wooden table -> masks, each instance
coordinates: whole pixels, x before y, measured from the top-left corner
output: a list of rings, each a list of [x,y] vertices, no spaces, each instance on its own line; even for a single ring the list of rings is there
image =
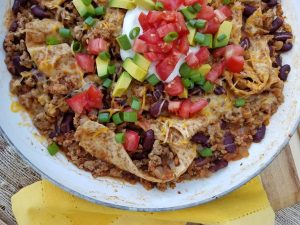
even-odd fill
[[[288,207],[300,202],[300,183],[299,179],[300,173],[300,126],[298,130],[292,138],[289,144],[276,159],[261,175],[263,183],[272,206],[275,211]],[[40,179],[40,176],[25,164],[12,150],[4,141],[0,135],[0,225],[14,225],[16,224],[13,217],[10,206],[10,197],[21,188]],[[293,210],[293,216],[300,217],[300,209],[295,214]],[[276,225],[286,225],[286,218],[282,224],[277,221]],[[291,219],[291,215],[287,215],[288,219]],[[300,224],[296,222],[295,224]]]

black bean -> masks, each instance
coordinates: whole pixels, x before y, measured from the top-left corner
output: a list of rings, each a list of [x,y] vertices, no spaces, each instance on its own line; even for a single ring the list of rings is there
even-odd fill
[[[269,53],[270,57],[273,57],[274,53],[274,49],[273,49],[272,45],[269,44],[268,46],[269,48]]]
[[[205,135],[201,133],[196,133],[191,139],[191,141],[195,143],[200,144],[205,147],[209,147],[210,146],[209,141],[209,136]]]
[[[198,157],[194,162],[196,167],[201,167],[207,164],[208,162],[209,164],[210,159],[208,158]]]
[[[270,31],[270,33],[274,33],[275,32],[282,26],[284,21],[283,20],[282,18],[278,17],[274,20],[273,20]]]
[[[290,65],[286,64],[287,65],[284,65],[280,68],[279,73],[279,77],[282,81],[286,81],[288,77],[289,72],[290,74],[291,69]]]
[[[9,31],[14,32],[16,32],[18,28],[18,24],[16,20],[14,20],[11,24],[9,30]]]
[[[244,11],[243,12],[243,16],[247,18],[251,16],[257,9],[253,6],[249,5],[245,5]]]
[[[19,12],[20,12],[21,6],[24,6],[25,5],[27,0],[15,0],[13,4],[12,9],[13,13],[16,14]]]
[[[62,121],[60,125],[60,133],[63,134],[70,132],[72,130],[74,130],[73,117],[74,119],[74,113],[70,112],[69,113],[65,113],[63,117]]]
[[[275,62],[273,62],[273,67],[277,68],[275,67],[281,67],[282,65],[282,59],[280,55],[277,55],[275,58]]]
[[[225,93],[226,92],[224,88],[221,86],[219,86],[214,89],[214,93],[217,95],[221,95]]]
[[[126,129],[135,131],[140,134],[142,134],[144,132],[142,128],[138,126],[133,123],[130,123],[126,124],[126,128],[125,126]]]
[[[274,33],[274,39],[277,41],[283,41],[283,42],[287,40],[292,38],[293,36],[291,32],[278,32]]]
[[[278,3],[277,0],[269,0],[267,3],[268,7],[273,8],[271,7],[275,7]]]
[[[229,128],[229,125],[226,121],[222,120],[220,126],[222,130],[225,130]]]
[[[131,159],[134,160],[141,160],[147,158],[148,152],[143,152],[145,151],[141,152],[137,152],[131,155]]]
[[[289,51],[293,48],[293,44],[291,43],[285,43],[280,50],[280,52],[285,52]]]
[[[228,166],[228,161],[227,161],[223,159],[219,159],[214,161],[214,165],[209,168],[211,170],[209,171],[216,172],[219,170],[224,168]]]
[[[12,59],[12,60],[14,67],[15,71],[15,75],[19,76],[22,72],[26,71],[30,70],[29,69],[20,64],[20,56],[14,56]]]
[[[154,101],[158,101],[162,96],[163,90],[164,90],[164,86],[162,82],[158,83],[155,87],[155,90],[153,92],[153,99]]]
[[[251,40],[247,37],[245,37],[241,40],[240,44],[242,48],[243,47],[245,50],[249,48],[251,44],[250,41]]]
[[[43,9],[39,6],[37,5],[35,5],[31,7],[31,13],[36,17],[40,19],[42,19],[50,17],[49,13],[48,13]]]
[[[155,139],[154,135],[154,131],[151,129],[147,131],[143,134],[143,144],[142,142],[143,149],[144,151],[148,151],[152,150]]]
[[[262,141],[265,136],[266,131],[266,127],[267,126],[263,125],[257,129],[256,133],[253,137],[253,142],[258,143]]]
[[[234,142],[234,136],[229,132],[225,133],[225,134],[223,138],[223,143],[227,152],[230,153],[234,153],[236,150],[236,146]]]
[[[168,101],[166,100],[160,99],[162,100],[160,100],[155,103],[151,105],[149,112],[152,117],[159,117],[163,111],[164,113],[165,109],[166,111],[168,107]]]

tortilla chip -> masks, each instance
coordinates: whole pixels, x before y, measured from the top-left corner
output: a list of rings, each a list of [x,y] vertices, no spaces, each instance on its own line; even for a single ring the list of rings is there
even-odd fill
[[[40,4],[49,8],[52,9],[59,7],[60,5],[66,1],[67,0],[39,0],[39,2]]]
[[[235,2],[232,8],[231,9],[233,13],[233,18],[232,22],[233,26],[230,39],[230,42],[235,44],[239,44],[242,36],[242,29],[241,29],[243,25],[243,14],[244,6],[239,2]]]
[[[96,122],[90,121],[86,121],[83,125],[79,126],[75,134],[76,139],[79,141],[79,145],[85,149],[88,152],[95,157],[110,163],[125,171],[127,171],[139,177],[152,182],[160,183],[164,183],[170,181],[175,180],[186,171],[196,156],[196,147],[193,143],[185,144],[180,144],[176,143],[170,144],[171,151],[176,154],[179,160],[179,165],[172,169],[172,175],[163,179],[159,179],[138,169],[129,156],[122,144],[118,144],[115,140],[115,133],[104,126]]]

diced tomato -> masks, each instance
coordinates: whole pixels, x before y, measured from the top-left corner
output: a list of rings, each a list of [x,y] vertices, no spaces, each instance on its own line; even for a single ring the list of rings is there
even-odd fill
[[[175,22],[177,16],[177,12],[173,11],[164,11],[161,16],[164,21],[169,22]]]
[[[87,97],[85,92],[82,92],[66,100],[67,103],[70,108],[76,113],[80,114],[82,113],[84,109],[87,104]]]
[[[176,31],[181,35],[187,35],[189,32],[185,22],[184,16],[181,13],[177,12],[176,15],[176,21],[175,25],[176,27]]]
[[[177,76],[174,80],[167,84],[165,84],[165,92],[170,96],[178,96],[183,93],[184,89],[184,87],[180,77]]]
[[[142,34],[139,38],[144,41],[151,44],[157,44],[160,40],[160,39],[155,29],[152,28],[148,30]]]
[[[221,47],[223,48],[218,48],[213,51],[212,54],[214,58],[221,58],[225,56],[226,48],[227,47]]]
[[[229,45],[225,47],[227,48],[226,49],[225,58],[228,59],[233,56],[240,56],[244,55],[244,48],[243,48],[239,45]]]
[[[144,31],[148,30],[150,27],[149,22],[148,24],[147,16],[146,14],[142,12],[139,16],[138,19],[141,26],[143,30]]]
[[[230,7],[226,6],[223,6],[218,9],[224,14],[226,18],[232,17],[232,9],[231,11]]]
[[[180,101],[169,101],[168,107],[168,111],[173,113],[177,113],[180,108],[182,102]]]
[[[199,51],[196,53],[196,57],[197,57],[199,62],[199,66],[207,62],[210,56],[210,53],[207,47],[201,47]]]
[[[164,81],[167,79],[174,69],[179,60],[180,56],[181,55],[175,54],[177,55],[171,55],[162,60],[161,62],[156,65],[156,70],[160,78]]]
[[[202,5],[205,4],[207,4],[207,0],[185,0],[184,3],[184,5],[188,6],[193,5],[196,3],[198,3]]]
[[[225,66],[225,63],[223,62],[218,62],[220,63],[213,64],[212,69],[207,75],[206,78],[207,80],[213,82],[217,81],[218,78],[223,74]]]
[[[171,32],[175,32],[176,30],[175,26],[173,25],[175,24],[170,23],[159,27],[157,30],[157,32],[160,38],[163,38]]]
[[[102,107],[102,103],[103,95],[101,91],[97,89],[94,85],[91,85],[89,89],[86,91],[87,101],[87,105],[86,107],[90,109],[100,109]]]
[[[157,0],[157,2],[159,2],[163,3],[165,9],[168,10],[177,10],[179,7],[183,2],[183,0]]]
[[[140,138],[139,134],[138,133],[134,131],[129,130],[127,131],[126,131],[125,135],[124,148],[129,152],[134,152],[138,149]]]
[[[209,104],[207,100],[203,99],[199,99],[198,101],[192,103],[191,107],[190,108],[190,115],[192,115],[199,112]]]
[[[178,41],[178,49],[181,53],[186,55],[188,53],[190,45],[189,46],[189,42],[187,36],[185,36],[181,38]]]
[[[133,51],[137,52],[138,53],[144,53],[148,51],[148,48],[146,42],[140,39],[136,39],[134,42],[133,47]]]
[[[185,60],[188,65],[189,66],[193,68],[197,68],[199,66],[199,62],[198,58],[195,53],[190,53],[185,59]]]
[[[100,52],[107,51],[109,46],[109,43],[104,40],[105,39],[99,38],[95,38],[97,39],[89,40],[87,49],[88,53],[94,55],[98,55]]]
[[[76,113],[81,114],[85,108],[88,111],[92,109],[99,109],[102,107],[102,103],[103,95],[101,91],[97,89],[94,85],[91,85],[89,89],[70,98],[66,100],[67,103],[72,110]]]
[[[210,34],[214,34],[218,32],[220,25],[220,24],[219,20],[215,17],[207,21],[207,23],[203,32],[204,33]]]
[[[165,57],[165,55],[163,54],[151,52],[146,52],[148,53],[144,53],[144,56],[149,60],[152,62],[163,60]]]
[[[243,70],[245,61],[243,56],[234,56],[230,57],[230,58],[226,60],[226,68],[230,71],[235,73],[239,73]]]
[[[163,19],[162,16],[163,15],[162,12],[158,11],[156,11],[152,10],[154,11],[149,11],[149,13],[147,15],[147,20],[149,24],[159,24],[162,20]]]
[[[192,102],[188,99],[186,100],[184,100],[181,105],[179,110],[178,115],[182,118],[186,119],[190,117],[190,111],[192,104]]]
[[[79,66],[86,72],[91,72],[91,73],[95,71],[95,61],[93,57],[87,54],[81,53],[79,53],[75,55],[75,58]]]
[[[201,11],[197,14],[197,18],[200,19],[209,20],[213,18],[214,16],[215,18],[214,9],[214,8],[210,6],[206,5],[202,5],[202,7]]]
[[[148,49],[150,52],[161,53],[167,53],[171,51],[173,47],[173,44],[172,43],[160,42],[156,44],[148,44]]]

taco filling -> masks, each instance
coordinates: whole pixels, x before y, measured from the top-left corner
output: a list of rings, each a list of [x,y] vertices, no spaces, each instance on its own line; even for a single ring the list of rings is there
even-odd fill
[[[217,0],[56,0],[21,1],[15,0],[12,10],[13,15],[10,28],[4,42],[8,70],[12,73],[11,92],[17,96],[21,105],[30,113],[34,125],[49,141],[48,152],[53,156],[60,151],[72,162],[80,168],[90,172],[96,177],[107,176],[125,180],[132,183],[141,183],[147,190],[154,187],[163,190],[185,180],[207,177],[228,165],[229,161],[238,160],[249,155],[248,149],[253,142],[257,143],[263,140],[269,120],[284,100],[282,90],[291,68],[282,63],[281,54],[292,49],[293,36],[289,25],[285,23],[281,5],[275,1]]]

